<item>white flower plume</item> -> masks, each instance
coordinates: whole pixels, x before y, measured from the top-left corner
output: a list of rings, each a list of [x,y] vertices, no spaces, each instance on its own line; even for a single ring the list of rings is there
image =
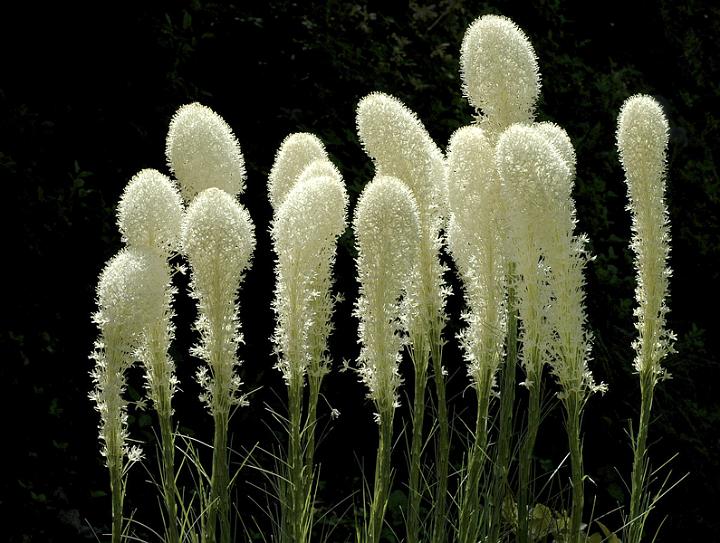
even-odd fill
[[[406,291],[415,273],[415,265],[419,249],[419,213],[412,193],[402,181],[388,176],[376,176],[364,189],[357,203],[353,224],[358,252],[357,261],[360,295],[354,312],[360,318],[359,337],[362,347],[359,359],[361,377],[369,390],[369,397],[375,401],[380,413],[385,413],[396,405],[398,400],[397,390],[401,381],[398,368],[400,356],[399,351],[403,343],[401,335],[403,315],[400,299]]]
[[[318,159],[327,159],[327,154],[323,145],[318,137],[309,133],[294,133],[285,138],[278,149],[268,180],[268,188],[269,198],[273,209],[277,211],[290,190],[297,181],[299,176],[310,163]]]
[[[460,64],[463,91],[472,106],[482,111],[482,122],[494,136],[513,123],[533,121],[534,111],[540,88],[540,76],[535,52],[525,33],[514,23],[505,17],[494,15],[487,15],[479,18],[471,24],[464,37],[461,48]]]
[[[122,250],[108,262],[100,275],[97,290],[98,311],[93,315],[93,320],[98,326],[100,335],[91,358],[96,362],[91,374],[94,386],[89,396],[100,415],[99,436],[103,445],[102,452],[109,467],[122,465],[125,456],[130,464],[140,459],[142,455],[140,448],[127,445],[127,402],[123,397],[126,382],[125,373],[134,361],[145,340],[145,330],[164,315],[164,305],[168,284],[164,258],[154,251],[138,248],[127,248]]]
[[[237,345],[242,342],[239,325],[237,294],[255,246],[254,227],[248,212],[229,194],[217,188],[209,188],[200,193],[189,206],[183,220],[181,231],[181,243],[183,251],[188,258],[192,272],[192,294],[198,301],[198,319],[195,325],[201,336],[201,343],[192,351],[196,356],[206,361],[211,366],[212,378],[204,367],[198,371],[198,380],[206,391],[201,398],[211,411],[227,409],[227,398],[232,403],[243,403],[244,399],[237,394],[241,383],[233,370],[238,364],[236,356]]]
[[[433,228],[431,222],[435,216],[444,214],[446,195],[446,180],[444,158],[442,153],[430,136],[422,123],[413,112],[395,97],[379,92],[373,92],[360,101],[357,108],[357,131],[365,151],[374,161],[377,175],[396,177],[405,183],[412,191],[417,203],[423,229]]]
[[[324,343],[317,348],[324,350],[324,344],[330,332],[330,318],[332,311],[332,302],[330,290],[337,239],[345,230],[348,201],[348,197],[339,173],[329,161],[319,159],[307,167],[300,176],[300,180],[290,190],[277,211],[272,223],[271,234],[277,256],[277,282],[274,308],[277,315],[277,328],[273,339],[281,356],[278,366],[286,380],[290,379],[291,372],[296,369],[298,375],[304,375],[313,354],[313,341]]]
[[[178,249],[181,222],[183,211],[182,200],[176,186],[168,177],[154,169],[145,169],[134,175],[125,188],[117,208],[117,222],[123,241],[130,246],[156,249],[165,256]]]
[[[223,190],[231,195],[236,196],[244,192],[246,175],[243,156],[238,142],[232,130],[222,117],[206,106],[196,103],[191,103],[180,107],[171,120],[166,143],[166,157],[170,168],[179,182],[182,193],[186,201],[190,201],[199,193],[208,188],[215,187]]]
[[[470,326],[460,334],[468,364],[468,373],[476,386],[482,383],[491,383],[501,359],[505,334],[505,278],[503,246],[504,238],[500,180],[495,171],[494,150],[481,128],[474,126],[459,128],[452,136],[448,149],[448,190],[451,214],[448,230],[448,247],[461,273],[469,311],[463,316]]]
[[[617,144],[622,164],[625,171],[629,202],[628,209],[632,215],[632,238],[631,247],[635,254],[635,263],[637,274],[636,298],[638,305],[635,312],[639,337],[633,344],[636,351],[635,369],[642,373],[649,372],[660,378],[665,370],[659,365],[664,356],[673,351],[674,334],[666,328],[666,315],[669,310],[666,304],[671,273],[668,263],[670,248],[670,238],[668,212],[665,200],[666,155],[668,142],[668,122],[659,103],[650,96],[636,95],[627,99],[623,105],[618,119]]]

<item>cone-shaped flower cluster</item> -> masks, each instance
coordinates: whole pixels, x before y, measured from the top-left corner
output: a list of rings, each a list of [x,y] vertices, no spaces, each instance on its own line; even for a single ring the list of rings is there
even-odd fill
[[[482,112],[481,124],[494,137],[511,124],[531,122],[534,115],[534,110],[540,87],[540,77],[535,53],[527,37],[521,29],[510,20],[501,16],[487,15],[477,19],[468,29],[462,42],[460,62],[463,90],[471,105]]]
[[[667,264],[670,250],[670,239],[668,213],[664,198],[665,185],[666,152],[668,141],[668,123],[661,107],[654,98],[644,95],[631,96],[624,104],[618,118],[617,144],[626,177],[633,232],[631,247],[635,255],[635,264],[637,271],[636,299],[638,303],[635,313],[639,337],[633,344],[636,351],[635,370],[641,373],[651,373],[661,378],[665,372],[660,364],[664,356],[672,351],[673,334],[666,327],[668,285],[671,271]]]
[[[419,222],[417,205],[411,192],[404,183],[393,177],[377,176],[365,188],[358,201],[353,223],[358,253],[357,260],[360,294],[355,311],[360,320],[359,336],[362,347],[359,359],[361,377],[369,390],[369,398],[376,402],[380,416],[398,404],[397,390],[401,381],[398,367],[403,339],[401,335],[404,310],[400,302],[416,272],[414,264],[418,256]]]
[[[166,154],[169,166],[180,184],[185,201],[190,201],[197,194],[210,187],[219,188],[234,196],[243,192],[245,175],[244,161],[238,142],[229,126],[222,117],[209,108],[198,103],[191,103],[178,109],[171,121],[167,137]]]

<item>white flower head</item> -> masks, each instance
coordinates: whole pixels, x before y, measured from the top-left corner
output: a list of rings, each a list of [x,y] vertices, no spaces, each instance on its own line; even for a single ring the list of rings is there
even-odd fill
[[[222,117],[206,106],[196,103],[191,103],[180,107],[171,120],[166,143],[166,157],[170,168],[179,182],[182,193],[186,201],[190,201],[199,193],[208,188],[215,187],[223,190],[231,195],[236,196],[244,192],[246,175],[243,156],[238,142],[232,130]]]
[[[513,22],[505,17],[494,15],[487,15],[479,18],[470,25],[464,37],[461,48],[460,65],[464,93],[472,106],[482,111],[484,120],[496,134],[514,122],[530,122],[534,115],[534,111],[540,88],[540,76],[535,52],[525,33]]]
[[[273,209],[277,211],[290,190],[297,181],[299,176],[310,163],[318,159],[327,159],[327,153],[320,139],[315,135],[308,133],[294,133],[285,138],[278,149],[268,180],[268,188],[269,198]]]
[[[357,130],[364,149],[374,162],[377,175],[396,177],[406,184],[412,191],[425,228],[430,227],[430,220],[435,215],[443,215],[446,196],[445,164],[443,154],[434,142],[418,117],[397,98],[380,92],[373,92],[360,101],[357,108]]]
[[[550,122],[541,122],[533,125],[555,148],[558,153],[565,163],[569,170],[569,178],[571,179],[575,177],[576,157],[574,148],[571,140],[565,129],[554,123]]]
[[[555,144],[545,136],[542,130],[534,126],[515,124],[503,132],[498,141],[495,154],[497,170],[502,180],[503,191],[508,199],[508,208],[511,216],[509,225],[524,228],[531,224],[537,228],[542,224],[547,202],[552,199],[567,199],[571,185],[571,170]]]
[[[348,199],[340,174],[326,165],[317,164],[306,168],[318,172],[327,171],[333,175],[306,176],[303,172],[300,180],[294,185],[275,214],[271,229],[271,234],[277,255],[277,282],[274,306],[277,316],[277,327],[273,340],[282,355],[277,366],[289,382],[293,369],[302,376],[313,356],[311,343],[314,339],[322,344],[318,349],[324,349],[324,344],[330,331],[329,319],[332,312],[332,299],[330,295],[332,268],[335,257],[337,238],[345,231]]]
[[[399,300],[414,280],[415,266],[419,250],[419,213],[411,190],[398,179],[387,176],[376,176],[365,188],[358,201],[353,224],[358,252],[357,263],[360,286],[360,297],[357,303],[355,313],[360,319],[359,337],[363,346],[360,355],[360,376],[369,389],[369,395],[378,405],[380,410],[391,409],[397,402],[397,389],[401,380],[398,367],[399,361],[399,351],[404,341],[397,332],[402,329],[403,309]]]
[[[165,301],[168,278],[165,259],[155,252],[142,248],[131,247],[123,249],[108,262],[100,275],[97,287],[97,300],[98,310],[94,317],[104,336],[111,335],[125,353],[131,353],[139,347],[146,327],[162,318],[165,311]]]
[[[176,186],[168,177],[154,169],[145,169],[134,175],[125,188],[117,208],[117,223],[124,242],[130,246],[154,249],[165,255],[175,251],[178,247],[183,210],[181,197]]]
[[[255,244],[253,223],[247,210],[228,193],[217,188],[209,188],[198,194],[189,206],[183,220],[181,230],[181,243],[183,251],[189,259],[198,288],[207,281],[209,286],[218,279],[217,274],[222,274],[233,292],[249,264]]]
[[[659,103],[651,97],[644,95],[636,95],[627,99],[623,105],[618,120],[617,143],[621,161],[626,174],[629,202],[628,208],[631,212],[633,236],[631,246],[635,254],[635,264],[637,271],[636,299],[638,303],[635,313],[638,319],[636,326],[640,337],[633,344],[637,354],[634,366],[638,372],[650,372],[660,378],[664,372],[660,364],[663,357],[672,351],[673,333],[666,329],[666,315],[669,310],[666,304],[671,271],[667,263],[670,251],[670,238],[668,212],[664,198],[665,186],[666,153],[668,142],[668,122]]]

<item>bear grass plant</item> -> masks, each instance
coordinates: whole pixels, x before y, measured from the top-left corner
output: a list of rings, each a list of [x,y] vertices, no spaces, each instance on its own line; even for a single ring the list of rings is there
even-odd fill
[[[354,305],[360,351],[355,369],[372,405],[379,438],[371,485],[348,492],[362,492],[362,504],[354,513],[354,539],[360,543],[380,543],[387,540],[447,542],[619,541],[618,537],[598,521],[602,533],[592,533],[594,511],[588,511],[583,462],[582,413],[592,394],[607,388],[595,382],[588,364],[593,342],[585,311],[586,236],[576,231],[577,219],[572,195],[576,158],[569,134],[555,124],[536,121],[534,112],[541,85],[537,59],[527,36],[510,19],[485,15],[470,25],[461,46],[462,89],[478,116],[453,134],[444,155],[413,111],[392,95],[372,92],[358,103],[356,123],[360,141],[376,170],[358,198],[353,217],[359,296]],[[98,280],[92,399],[100,416],[99,437],[111,488],[111,541],[138,540],[123,507],[129,468],[144,456],[128,434],[127,371],[138,361],[144,369],[147,395],[157,414],[160,431],[158,459],[162,528],[155,531],[163,541],[240,541],[231,495],[238,476],[230,471],[230,422],[235,409],[249,402],[239,375],[238,349],[243,342],[238,294],[255,248],[255,229],[250,214],[237,199],[245,189],[245,167],[239,144],[228,124],[211,109],[196,103],[182,106],[171,120],[165,149],[172,178],[154,170],[143,170],[130,180],[118,204],[117,222],[125,246],[105,266]],[[318,407],[325,375],[333,369],[328,345],[336,296],[331,292],[338,238],[346,231],[349,199],[340,173],[317,136],[298,132],[283,140],[266,183],[273,216],[269,229],[275,255],[274,354],[287,389],[287,415],[271,412],[283,435],[273,466],[252,461],[270,479],[274,526],[262,540],[296,543],[330,539],[319,534],[316,498],[322,477],[316,462]],[[644,542],[647,516],[670,486],[655,489],[647,451],[654,388],[666,375],[660,362],[672,350],[673,336],[666,326],[668,284],[669,227],[664,195],[668,123],[658,102],[639,94],[624,103],[618,120],[617,145],[627,181],[637,277],[635,368],[641,382],[640,419],[630,438],[634,454],[625,522],[615,528],[630,543]],[[202,391],[199,399],[214,420],[211,464],[197,450],[203,445],[177,433],[171,401],[180,388],[170,350],[175,331],[172,259],[184,258],[191,272],[190,295],[197,303],[197,343],[190,353],[201,362],[195,374]],[[466,308],[458,339],[466,365],[466,384],[474,393],[474,424],[465,431],[450,414],[443,355],[449,268],[442,262],[444,250],[457,268]],[[563,409],[570,475],[559,491],[555,510],[541,503],[548,495],[539,487],[534,448],[544,410],[543,390],[552,386]],[[393,465],[394,423],[402,386],[401,363],[406,354],[414,370],[407,444],[407,481],[396,481]],[[387,513],[393,488],[407,491],[400,505],[403,527],[388,525]],[[190,487],[178,488],[179,473],[188,466],[195,468]],[[515,417],[519,392],[526,410]],[[425,416],[433,404],[429,433]]]

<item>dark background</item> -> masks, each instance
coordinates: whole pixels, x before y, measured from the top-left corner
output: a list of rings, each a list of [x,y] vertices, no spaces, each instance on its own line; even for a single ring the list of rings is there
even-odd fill
[[[452,131],[469,122],[473,113],[461,95],[458,71],[459,46],[465,29],[479,15],[496,12],[510,17],[527,33],[538,55],[543,85],[537,119],[554,121],[567,128],[578,154],[576,196],[580,229],[589,234],[596,259],[588,268],[588,309],[595,336],[592,369],[611,391],[590,401],[584,425],[588,496],[597,495],[596,516],[625,498],[621,476],[628,480],[632,455],[626,433],[629,418],[637,419],[639,393],[632,362],[634,276],[624,182],[613,141],[617,115],[624,98],[639,91],[654,95],[664,107],[671,125],[668,196],[673,240],[670,327],[678,334],[677,353],[665,361],[674,378],[657,387],[650,455],[656,466],[677,452],[671,480],[690,475],[663,500],[649,522],[652,530],[667,516],[658,541],[713,541],[720,532],[720,412],[717,326],[720,187],[715,162],[719,150],[720,11],[713,2],[558,2],[287,2],[125,2],[101,8],[72,3],[34,4],[0,14],[0,168],[4,285],[0,331],[3,443],[0,514],[4,541],[84,541],[107,529],[110,512],[107,478],[97,444],[97,418],[89,399],[95,282],[104,262],[121,247],[113,210],[127,180],[143,167],[165,170],[164,139],[171,114],[182,104],[197,100],[219,112],[235,130],[246,160],[249,187],[242,199],[256,223],[258,247],[240,299],[245,338],[243,376],[247,390],[262,387],[231,422],[237,449],[257,442],[270,449],[278,429],[265,408],[282,409],[283,387],[271,355],[273,262],[267,232],[271,211],[266,194],[266,178],[281,140],[292,131],[314,131],[323,141],[344,176],[353,202],[373,171],[355,136],[354,105],[373,89],[390,92],[416,111],[443,150]],[[351,372],[332,373],[324,383],[327,401],[342,412],[317,452],[323,465],[319,501],[322,512],[360,488],[363,457],[371,475],[376,435],[364,389]],[[176,400],[179,429],[200,439],[210,439],[211,421],[196,401],[198,390],[191,377],[197,362],[189,357],[193,309],[180,279],[178,337],[173,349],[183,390]],[[351,235],[341,238],[336,287],[347,298],[338,308],[332,352],[336,367],[357,356],[356,322],[350,315],[356,293]],[[452,336],[458,330],[461,295],[452,298],[447,361],[458,421],[472,416],[473,393],[463,394],[466,378]],[[137,509],[137,519],[159,528],[155,492],[143,467],[135,467],[130,478],[126,511]],[[541,469],[552,469],[566,454],[560,411],[555,409],[543,428],[537,453]],[[267,534],[267,520],[250,499],[264,499],[250,486],[259,476],[246,468],[239,477],[237,504],[246,523],[253,514]],[[154,473],[152,414],[132,411],[130,434],[147,443],[149,472]],[[334,540],[345,541],[352,518],[347,499],[327,515],[326,527],[337,524]],[[400,494],[396,494],[388,518],[398,521]],[[139,375],[132,374],[131,395],[142,389]],[[402,481],[402,447],[398,448],[396,463]],[[604,519],[612,529],[619,525],[617,514]]]

